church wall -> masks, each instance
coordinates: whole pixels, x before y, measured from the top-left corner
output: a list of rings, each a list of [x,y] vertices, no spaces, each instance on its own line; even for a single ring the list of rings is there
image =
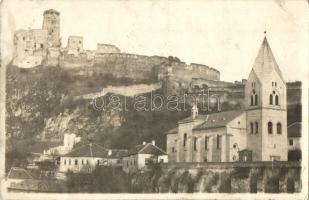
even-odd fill
[[[177,160],[177,153],[178,151],[177,146],[178,134],[176,133],[174,134],[168,134],[167,137],[166,143],[167,141],[166,148],[169,162],[176,162]],[[172,148],[174,148],[175,152],[172,151]]]
[[[287,142],[287,115],[286,111],[270,109],[264,109],[262,112],[262,128],[263,132],[262,143],[262,160],[264,161],[268,161],[270,160],[270,156],[280,156],[280,160],[283,161],[287,161],[288,146]],[[273,124],[273,134],[268,134],[267,125],[267,124],[270,120]],[[282,132],[281,134],[277,134],[277,128],[276,126],[277,122],[280,122],[282,126]]]
[[[246,132],[247,142],[247,146],[249,150],[252,150],[252,160],[254,161],[258,161],[262,159],[262,136],[263,138],[262,131],[262,117],[261,110],[256,109],[254,110],[248,110],[246,113],[246,125],[247,129]],[[258,133],[256,133],[255,121],[256,122],[258,122],[259,128]],[[251,133],[250,126],[251,121],[253,124],[253,133]]]
[[[179,124],[178,135],[179,139],[178,146],[177,151],[178,149],[178,162],[191,162],[192,160],[192,153],[193,147],[192,143],[193,141],[192,134],[192,130],[194,126],[194,123],[193,122],[189,123]],[[185,132],[187,135],[187,139],[186,146],[182,145],[184,144],[184,136]]]
[[[231,162],[239,160],[238,159],[238,151],[242,150],[246,148],[247,148],[247,137],[246,118],[246,114],[244,111],[244,113],[237,117],[235,119],[228,123],[227,128],[227,132],[229,140],[228,159],[228,161],[232,161]]]
[[[226,129],[227,128],[223,127],[221,128],[217,128],[202,130],[194,131],[194,136],[198,137],[199,143],[197,151],[194,153],[195,157],[194,158],[194,162],[205,162],[207,159],[207,162],[219,162],[221,161],[223,140],[222,139],[221,145],[221,149],[217,149],[217,135],[221,135],[223,138],[226,134]],[[207,151],[205,148],[205,143],[206,135],[209,138],[208,147]],[[223,154],[226,155],[226,152]]]

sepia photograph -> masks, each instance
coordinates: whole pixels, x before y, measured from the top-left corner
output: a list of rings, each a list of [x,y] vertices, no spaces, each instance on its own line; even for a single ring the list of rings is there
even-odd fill
[[[134,0],[1,0],[1,103],[0,122],[1,188],[0,199],[308,199],[308,1],[282,0],[192,1]]]

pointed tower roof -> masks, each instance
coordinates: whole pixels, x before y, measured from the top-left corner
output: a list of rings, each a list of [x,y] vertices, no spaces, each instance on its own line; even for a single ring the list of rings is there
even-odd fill
[[[253,67],[253,71],[255,72],[257,76],[260,80],[270,75],[273,70],[275,70],[284,82],[284,80],[282,74],[276,61],[273,54],[268,42],[266,36],[265,36],[257,56],[254,63]]]

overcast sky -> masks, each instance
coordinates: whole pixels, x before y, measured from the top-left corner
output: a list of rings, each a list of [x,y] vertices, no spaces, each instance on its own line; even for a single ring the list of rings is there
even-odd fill
[[[41,28],[44,10],[52,8],[60,11],[62,44],[66,47],[68,35],[80,35],[84,37],[84,49],[96,49],[96,43],[107,43],[117,45],[123,52],[147,55],[176,56],[188,64],[192,62],[208,65],[217,69],[221,72],[221,80],[232,81],[247,78],[263,39],[265,29],[267,33],[267,37],[274,54],[284,76],[285,80],[301,80],[308,77],[307,68],[308,42],[307,5],[306,1],[297,0],[283,1],[285,0],[263,1],[253,0],[247,1],[131,1],[63,0],[31,0],[7,0],[2,5],[3,12],[2,25],[3,34],[2,47],[3,56],[8,56],[12,45],[10,38],[14,30],[24,28]]]

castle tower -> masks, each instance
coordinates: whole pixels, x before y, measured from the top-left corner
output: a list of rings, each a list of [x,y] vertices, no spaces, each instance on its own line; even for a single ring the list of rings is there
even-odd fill
[[[252,150],[252,157],[253,161],[265,161],[278,160],[287,161],[287,123],[286,92],[286,85],[278,65],[276,62],[266,37],[265,36],[257,56],[245,87],[245,100],[247,124],[247,145],[249,150]]]
[[[48,46],[51,47],[60,47],[60,14],[58,11],[51,9],[44,11],[43,17],[44,15],[43,25],[42,29],[45,30],[47,30],[48,34]]]

